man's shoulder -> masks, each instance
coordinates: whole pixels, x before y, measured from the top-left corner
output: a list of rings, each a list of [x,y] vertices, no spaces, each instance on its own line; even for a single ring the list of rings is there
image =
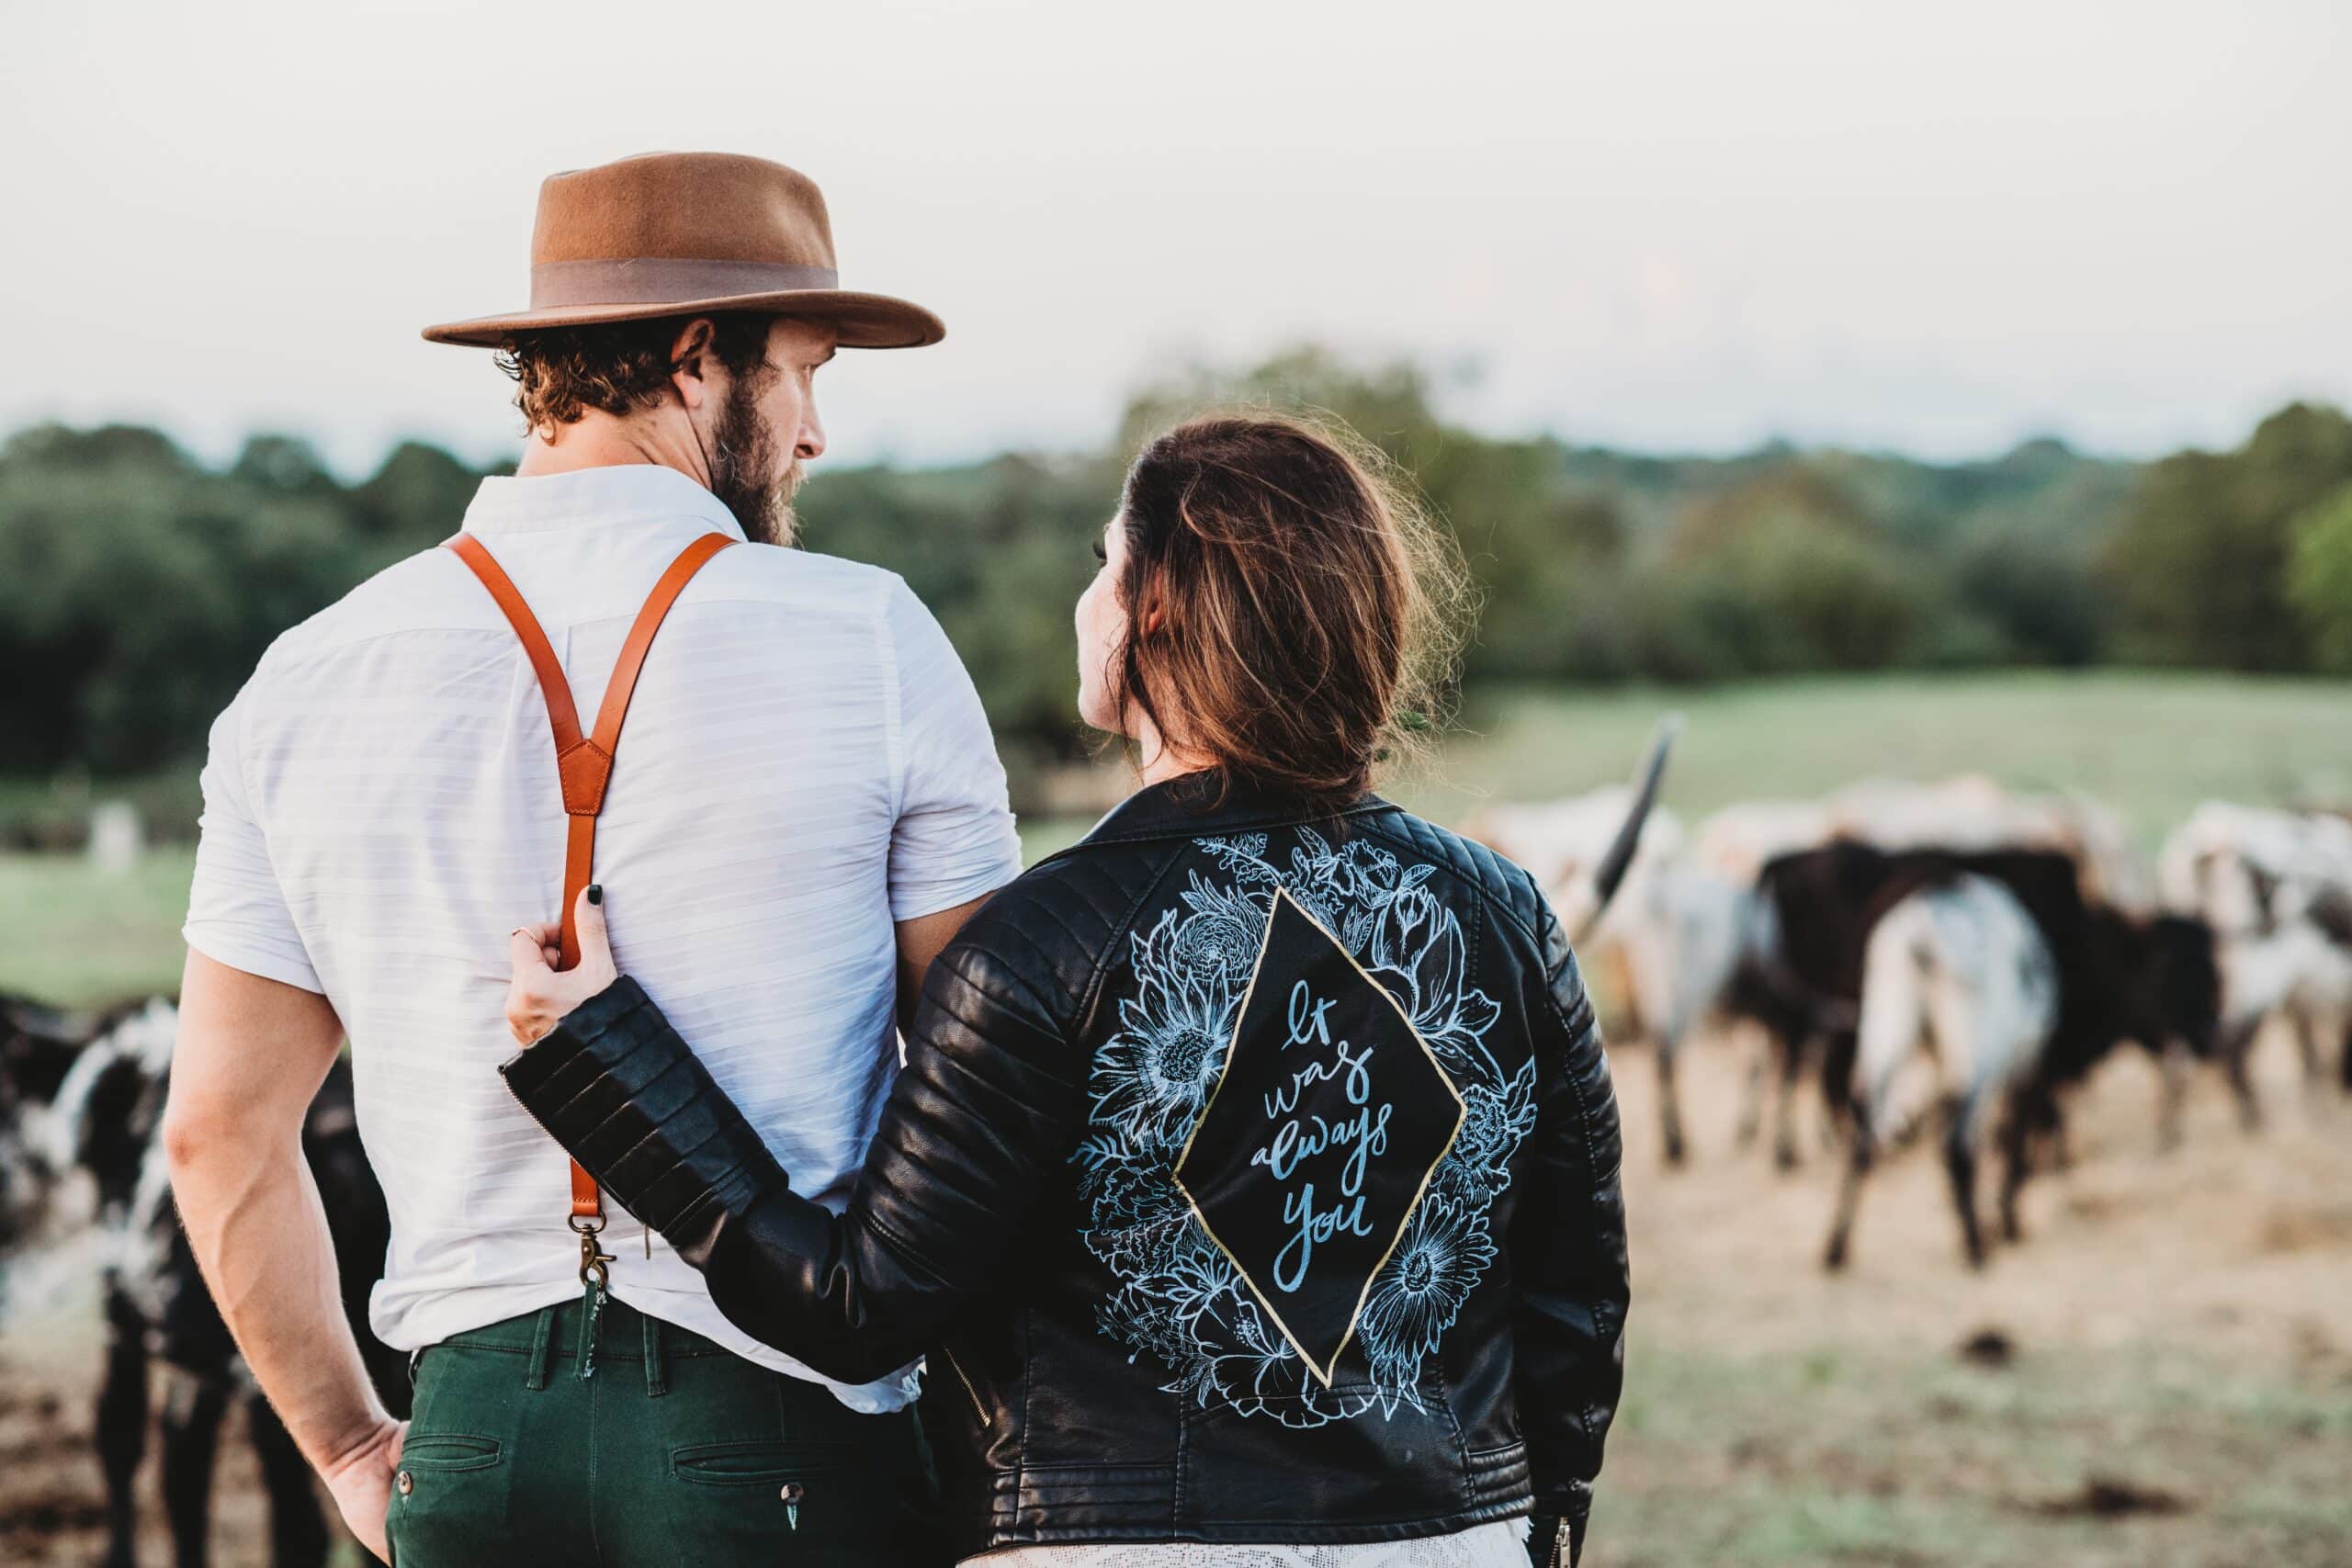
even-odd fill
[[[876,565],[792,547],[752,543],[724,552],[713,561],[713,570],[723,566],[725,573],[714,579],[721,587],[864,606],[877,606],[903,584],[898,574]]]
[[[258,677],[282,672],[350,645],[395,632],[421,629],[445,619],[452,625],[471,624],[462,614],[451,618],[458,601],[448,591],[452,572],[462,574],[464,568],[443,549],[433,547],[399,559],[370,575],[336,600],[279,635],[265,653],[255,671]]]
[[[801,625],[809,617],[872,626],[886,619],[894,603],[914,598],[898,573],[877,565],[790,547],[750,543],[720,553],[704,571],[710,583],[705,592],[714,597],[770,604],[790,612]]]

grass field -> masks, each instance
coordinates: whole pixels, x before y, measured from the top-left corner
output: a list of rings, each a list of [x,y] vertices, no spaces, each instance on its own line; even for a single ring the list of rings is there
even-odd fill
[[[1961,1268],[1939,1171],[1916,1153],[1882,1169],[1864,1205],[1852,1272],[1831,1280],[1814,1265],[1832,1201],[1832,1160],[1819,1154],[1785,1177],[1729,1143],[1744,1064],[1726,1043],[1696,1050],[1684,1072],[1693,1166],[1671,1176],[1660,1168],[1650,1066],[1637,1049],[1613,1053],[1626,1131],[1625,1182],[1636,1280],[1625,1402],[1610,1444],[1587,1568],[1838,1563],[1934,1568],[2022,1563],[2087,1565],[2352,1564],[2352,1099],[2299,1078],[2285,1042],[2267,1040],[2255,1063],[2271,1125],[2260,1139],[2243,1136],[2212,1074],[2193,1086],[2185,1149],[2154,1154],[2155,1074],[2135,1052],[2102,1069],[2072,1108],[2075,1169],[2042,1177],[2026,1194],[2027,1242],[1974,1276]],[[1477,706],[1435,765],[1394,792],[1435,818],[1457,820],[1487,798],[1543,798],[1623,778],[1659,711],[1677,706],[1689,719],[1666,797],[1689,816],[1740,797],[1816,793],[1869,775],[1926,778],[1978,770],[2018,785],[2078,787],[2112,804],[2149,845],[2201,798],[2352,801],[2352,685],[2190,677],[1806,681],[1699,694],[1502,694]],[[74,1004],[170,986],[190,855],[164,850],[123,879],[97,880],[77,859],[0,858],[0,987]],[[100,1341],[85,1300],[0,1337],[0,1561],[81,1561],[96,1549],[97,1477],[85,1434]],[[244,1450],[225,1451],[220,1562],[255,1562],[261,1517]],[[1024,823],[1033,859],[1084,831],[1082,820]]]
[[[1434,819],[1457,821],[1487,799],[1549,799],[1625,779],[1660,714],[1678,709],[1689,721],[1668,777],[1664,801],[1691,818],[1736,800],[1816,794],[1867,777],[1931,780],[1974,771],[2017,787],[2078,789],[2109,805],[2147,847],[2209,796],[2270,804],[2352,802],[2352,682],[2105,671],[2076,675],[2029,671],[2001,676],[1828,678],[1765,682],[1690,693],[1642,689],[1598,694],[1550,691],[1505,692],[1472,705],[1438,760],[1400,783],[1393,793]]]
[[[96,1004],[143,993],[176,990],[184,951],[178,935],[194,862],[192,847],[164,847],[149,851],[130,872],[119,876],[98,875],[80,855],[0,854],[0,988],[68,1007]]]

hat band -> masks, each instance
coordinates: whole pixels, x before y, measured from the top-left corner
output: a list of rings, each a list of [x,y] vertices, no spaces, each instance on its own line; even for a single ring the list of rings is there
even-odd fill
[[[838,273],[836,268],[794,264],[672,258],[617,258],[543,263],[531,267],[531,309],[686,302],[738,296],[837,288]]]

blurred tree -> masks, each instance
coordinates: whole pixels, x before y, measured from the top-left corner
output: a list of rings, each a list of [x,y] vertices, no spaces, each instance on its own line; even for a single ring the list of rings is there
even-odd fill
[[[89,465],[87,446],[45,443],[11,447],[0,467],[0,647],[17,676],[0,696],[0,750],[14,770],[47,770],[69,762],[106,771],[147,768],[189,750],[276,633],[332,600],[352,576],[334,553],[343,519],[332,507],[268,493],[184,465],[157,468],[158,445],[129,441],[117,446],[134,459],[121,467]]]
[[[2303,621],[2286,603],[2287,558],[2297,518],[2352,477],[2352,422],[2334,409],[2296,403],[2265,419],[2245,446],[2228,455],[2186,451],[2150,468],[2101,557],[2102,574],[2117,592],[2129,655],[2159,662],[2257,671],[2287,671],[2307,667],[2310,651]]]
[[[229,471],[229,478],[257,489],[312,498],[334,498],[342,488],[310,443],[300,436],[265,433],[249,437]]]
[[[438,447],[413,440],[400,443],[373,475],[350,493],[351,520],[359,532],[383,542],[393,550],[387,560],[433,545],[457,532],[482,476]]]
[[[1883,529],[1854,495],[1817,464],[1792,456],[1722,491],[1704,496],[1688,507],[1676,525],[1668,544],[1671,558],[1683,562],[1719,558],[1733,550],[1746,536],[1761,534],[1838,536],[1867,544],[1882,538]]]
[[[2301,615],[2311,642],[2316,667],[2330,673],[2352,676],[2352,484],[2347,484],[2297,520],[2288,580],[2289,597]]]
[[[904,576],[956,642],[1013,765],[1077,754],[1070,608],[1094,568],[1089,544],[1114,511],[1124,468],[1147,434],[1204,407],[1319,409],[1350,422],[1395,462],[1460,544],[1486,604],[1465,678],[1704,681],[1766,672],[2000,661],[2078,665],[2112,655],[2263,669],[2352,668],[2346,606],[2352,604],[2352,424],[2335,410],[2297,404],[2274,414],[2236,453],[2186,453],[2141,469],[2037,440],[1985,463],[1931,465],[1883,454],[1801,452],[1782,442],[1727,457],[1628,454],[1542,439],[1495,440],[1446,423],[1420,369],[1298,348],[1239,369],[1193,367],[1151,382],[1126,407],[1113,446],[1076,457],[1016,454],[947,468],[820,468],[800,501],[808,547],[883,564]],[[271,638],[393,559],[436,543],[458,526],[480,474],[436,446],[403,443],[361,484],[345,488],[299,437],[257,434],[224,469],[207,468],[152,429],[37,426],[0,443],[0,653],[14,679],[0,685],[0,769],[141,769],[187,759]]]
[[[2021,530],[2007,530],[1961,543],[1954,550],[1950,570],[1959,604],[1976,618],[1989,639],[1985,660],[2073,668],[2097,660],[2106,645],[2106,616],[2091,561],[2082,546]]]

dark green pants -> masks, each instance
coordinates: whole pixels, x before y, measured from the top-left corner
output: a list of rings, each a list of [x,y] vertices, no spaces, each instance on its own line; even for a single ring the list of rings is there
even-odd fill
[[[936,1539],[929,1467],[912,1410],[876,1417],[850,1413],[822,1386],[771,1372],[724,1351],[710,1341],[608,1300],[595,1320],[594,1347],[582,1343],[583,1307],[576,1302],[463,1334],[424,1350],[415,1363],[415,1410],[391,1495],[387,1530],[397,1568],[449,1568],[473,1564],[724,1565],[739,1563],[933,1568],[947,1560]]]

